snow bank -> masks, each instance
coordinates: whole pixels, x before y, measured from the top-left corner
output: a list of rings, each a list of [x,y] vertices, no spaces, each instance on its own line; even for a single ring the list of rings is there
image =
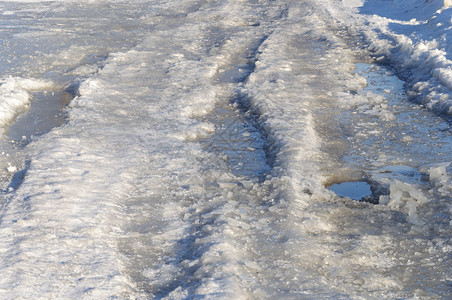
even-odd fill
[[[347,5],[357,7],[360,14],[346,17],[342,14],[342,21],[350,24],[350,20],[357,20],[358,29],[366,35],[371,48],[378,60],[387,60],[395,67],[402,78],[407,81],[408,94],[415,100],[440,113],[452,114],[452,102],[451,98],[452,80],[452,39],[450,31],[452,11],[449,7],[451,1],[435,0],[426,1],[420,0],[398,1],[385,1],[375,0],[361,3],[342,1]]]

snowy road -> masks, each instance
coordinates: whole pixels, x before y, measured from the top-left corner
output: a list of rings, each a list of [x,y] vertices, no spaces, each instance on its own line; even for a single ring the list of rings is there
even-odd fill
[[[443,1],[408,0],[413,6],[408,10],[401,1],[368,0],[274,1],[269,0],[31,1],[0,1],[0,187],[0,298],[11,299],[369,299],[393,298],[446,299],[452,297],[451,152],[449,57],[446,23],[451,13]],[[364,202],[351,199],[360,184],[370,190]],[[331,184],[345,184],[340,193],[327,189]]]

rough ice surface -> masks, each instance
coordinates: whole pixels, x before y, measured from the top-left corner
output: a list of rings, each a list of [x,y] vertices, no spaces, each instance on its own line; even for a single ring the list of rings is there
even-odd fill
[[[322,0],[132,1],[20,1],[0,1],[0,242],[0,298],[11,299],[202,299],[311,299],[448,298],[452,297],[451,180],[452,143],[450,124],[450,46],[448,42],[450,9],[445,1]],[[377,205],[352,200],[328,190],[326,186],[356,181],[368,182],[379,201]]]

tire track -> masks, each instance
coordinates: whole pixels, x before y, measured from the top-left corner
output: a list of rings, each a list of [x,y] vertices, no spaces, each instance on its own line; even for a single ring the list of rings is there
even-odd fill
[[[119,245],[131,277],[136,284],[139,294],[161,298],[180,298],[202,296],[213,298],[245,298],[254,285],[254,273],[261,268],[254,262],[249,232],[257,221],[253,211],[267,192],[260,183],[269,170],[263,148],[265,141],[256,125],[255,117],[247,116],[239,106],[236,91],[242,86],[255,67],[255,59],[259,48],[277,24],[279,18],[285,16],[284,8],[268,2],[252,4],[232,1],[222,6],[203,6],[187,17],[195,21],[188,28],[181,28],[191,34],[183,37],[190,41],[190,48],[208,55],[196,63],[182,58],[179,68],[193,64],[203,64],[210,75],[203,79],[202,88],[185,97],[204,97],[204,90],[213,90],[213,99],[209,99],[216,107],[207,102],[208,108],[213,113],[194,120],[195,130],[188,126],[180,149],[188,149],[191,154],[189,161],[176,169],[163,167],[170,176],[162,176],[159,183],[151,182],[152,186],[161,186],[165,191],[158,190],[137,192],[128,206],[131,215],[137,215],[143,202],[152,202],[146,217],[124,228],[124,232],[136,232],[135,236],[121,238]],[[178,81],[178,76],[183,76],[183,69],[169,71],[171,80]],[[213,29],[210,24],[217,14],[221,16],[223,24]],[[187,111],[195,116],[204,114],[195,107],[189,107]],[[140,186],[144,186],[152,176],[147,169]],[[174,159],[183,156],[182,152],[168,149]],[[219,33],[217,38],[212,32]],[[190,57],[187,52],[183,57]]]

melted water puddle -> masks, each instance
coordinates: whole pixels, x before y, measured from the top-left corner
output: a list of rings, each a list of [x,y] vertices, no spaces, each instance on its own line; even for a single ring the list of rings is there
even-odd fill
[[[345,182],[334,184],[329,187],[329,190],[333,191],[337,195],[341,197],[347,197],[354,200],[362,200],[363,198],[371,196],[372,192],[370,186],[367,182],[361,181],[357,181],[355,182]]]
[[[64,109],[73,97],[67,91],[52,91],[50,92],[37,92],[33,93],[34,98],[28,111],[18,117],[14,123],[10,126],[8,136],[12,140],[16,142],[25,143],[29,142],[33,138],[49,132],[53,128],[61,126],[65,122],[66,116]]]

